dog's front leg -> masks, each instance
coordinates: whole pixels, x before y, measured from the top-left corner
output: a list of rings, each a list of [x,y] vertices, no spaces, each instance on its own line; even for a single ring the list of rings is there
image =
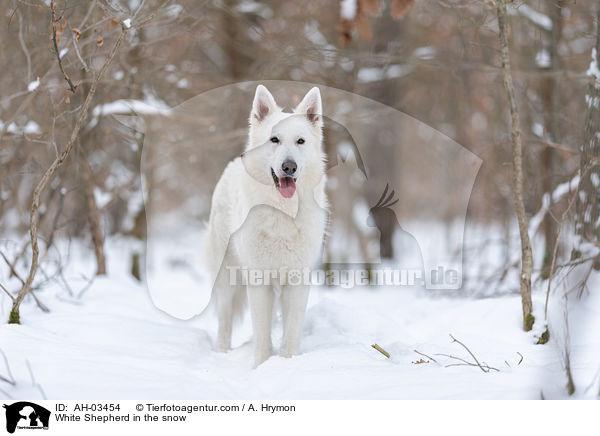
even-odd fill
[[[283,287],[281,295],[283,330],[283,337],[280,351],[280,355],[284,357],[290,357],[299,353],[301,331],[309,293],[309,286],[302,285],[296,286],[287,286]]]
[[[272,348],[271,337],[271,325],[274,295],[270,286],[248,286],[247,290],[252,320],[255,352],[255,366],[259,365],[270,357]]]

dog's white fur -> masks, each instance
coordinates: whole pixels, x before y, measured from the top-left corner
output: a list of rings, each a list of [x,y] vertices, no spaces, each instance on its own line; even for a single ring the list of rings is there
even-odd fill
[[[312,88],[292,113],[283,112],[267,89],[259,84],[256,91],[250,115],[249,139],[244,154],[228,164],[214,190],[208,232],[207,257],[214,282],[212,298],[216,306],[218,321],[217,351],[230,350],[233,318],[242,314],[248,298],[252,321],[255,352],[255,367],[271,356],[271,323],[275,296],[280,294],[283,331],[280,355],[288,357],[299,353],[301,330],[309,292],[308,284],[280,286],[277,278],[272,285],[251,286],[231,285],[230,275],[235,267],[264,270],[299,269],[312,267],[320,258],[327,217],[327,203],[324,189],[325,181],[325,160],[322,143],[322,109],[321,96],[318,88]],[[282,162],[293,159],[297,165],[295,194],[285,199],[274,183],[271,172],[272,167],[278,177],[283,177]],[[277,144],[270,141],[274,135],[280,140]],[[305,139],[303,145],[297,142],[299,138]]]

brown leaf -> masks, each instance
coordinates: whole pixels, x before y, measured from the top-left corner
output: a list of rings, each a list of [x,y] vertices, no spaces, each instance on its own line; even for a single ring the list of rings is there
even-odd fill
[[[354,22],[346,19],[342,19],[339,24],[337,29],[339,34],[339,42],[342,47],[349,43],[352,39],[352,33],[355,26]]]
[[[394,19],[401,19],[406,16],[413,6],[415,0],[392,0],[390,7],[390,13]]]
[[[65,101],[68,105],[70,102],[70,97],[67,95],[65,98]]]
[[[358,0],[358,10],[366,14],[371,15],[377,15],[381,8],[381,0]]]
[[[80,29],[77,28],[73,28],[71,32],[75,34],[76,41],[79,42],[81,37],[81,33]]]
[[[59,23],[59,28],[61,33],[63,32],[65,28],[67,23],[66,19],[63,18],[62,23]]]
[[[99,47],[103,45],[103,38],[102,33],[99,33],[98,37],[96,41],[97,46]]]
[[[365,15],[360,14],[356,16],[356,24],[358,31],[363,37],[367,39],[371,39],[373,35],[372,36],[372,31],[371,26],[369,20]]]

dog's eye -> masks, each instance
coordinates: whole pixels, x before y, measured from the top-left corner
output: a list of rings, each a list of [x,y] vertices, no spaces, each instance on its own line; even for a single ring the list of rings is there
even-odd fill
[[[297,141],[297,144],[301,144],[300,145],[305,143],[305,140],[303,138],[299,138]]]
[[[274,136],[275,137],[271,137],[270,140],[273,143],[278,143],[280,142],[278,138]]]

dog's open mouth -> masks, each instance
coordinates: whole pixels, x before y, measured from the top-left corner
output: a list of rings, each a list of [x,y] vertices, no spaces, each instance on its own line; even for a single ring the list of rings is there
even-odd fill
[[[271,174],[275,185],[278,190],[284,198],[290,198],[294,195],[296,188],[296,179],[291,177],[283,177],[279,178],[271,167]]]

